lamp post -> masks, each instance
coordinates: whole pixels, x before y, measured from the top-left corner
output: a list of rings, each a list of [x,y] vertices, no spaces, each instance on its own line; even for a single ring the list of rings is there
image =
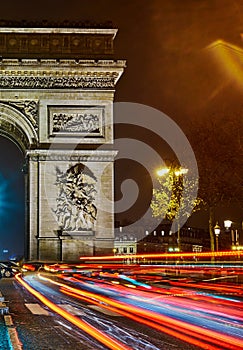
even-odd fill
[[[216,251],[220,250],[219,249],[219,241],[220,227],[217,222],[214,228],[214,232],[216,237]]]

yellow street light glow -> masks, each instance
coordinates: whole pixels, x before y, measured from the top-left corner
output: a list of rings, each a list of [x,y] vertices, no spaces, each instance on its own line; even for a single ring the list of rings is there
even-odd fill
[[[165,168],[167,167],[163,168],[162,168],[157,171],[157,175],[159,176],[163,176],[169,172],[169,168]]]
[[[217,237],[220,233],[221,228],[220,227],[218,224],[217,222],[214,228],[214,232]]]
[[[175,171],[175,175],[178,176],[186,174],[188,171],[188,169],[184,168],[180,168],[180,169]]]

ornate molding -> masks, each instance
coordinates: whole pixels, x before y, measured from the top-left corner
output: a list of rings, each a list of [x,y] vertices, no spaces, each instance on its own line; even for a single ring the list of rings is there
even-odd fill
[[[117,31],[116,29],[94,28],[83,29],[79,28],[46,28],[42,27],[22,28],[2,28],[0,30],[0,49],[2,57],[7,57],[44,58],[60,58],[62,57],[67,58],[84,57],[95,58],[100,56],[107,57],[111,57],[113,54],[113,42]]]
[[[18,110],[26,116],[30,121],[36,130],[38,129],[38,101],[32,100],[6,100],[0,100],[0,103],[11,106]]]
[[[125,61],[121,60],[116,61],[110,60],[100,60],[96,61],[92,60],[54,59],[43,59],[39,60],[35,59],[0,59],[0,88],[6,89],[9,88],[18,88],[22,89],[35,88],[39,89],[54,88],[83,88],[94,89],[104,88],[113,89],[123,72],[125,65]]]
[[[6,120],[0,119],[0,134],[3,135],[10,135],[14,136],[15,139],[20,145],[21,146],[26,149],[29,147],[29,142],[24,132],[16,125],[14,125]]]
[[[99,88],[114,89],[118,74],[114,72],[111,76],[103,77],[98,77],[68,76],[61,77],[47,76],[21,76],[11,75],[1,76],[0,83],[0,88],[7,89],[17,88],[20,89],[29,89],[27,88],[36,89],[75,88],[88,89],[101,89]]]
[[[100,150],[102,151],[96,150],[87,152],[83,151],[59,151],[61,152],[52,150],[48,151],[40,150],[33,150],[27,151],[27,156],[33,161],[58,161],[75,162],[79,163],[80,162],[113,162],[115,157],[118,152],[116,151],[104,150]]]
[[[101,60],[85,59],[25,59],[15,58],[17,59],[1,58],[0,61],[0,65],[5,66],[21,66],[50,67],[68,67],[66,66],[75,67],[106,67],[125,68],[126,64],[126,60],[113,60],[105,59]]]
[[[33,28],[72,28],[93,28],[113,28],[113,25],[111,21],[100,22],[100,23],[93,21],[73,21],[68,20],[58,21],[40,20],[42,21],[33,20],[29,21],[30,20],[10,20],[0,19],[0,25],[1,27],[16,28],[29,28],[33,31]]]
[[[30,158],[34,161],[61,161],[80,162],[110,162],[114,161],[114,157],[108,155],[106,156],[77,156],[57,155],[31,155]]]

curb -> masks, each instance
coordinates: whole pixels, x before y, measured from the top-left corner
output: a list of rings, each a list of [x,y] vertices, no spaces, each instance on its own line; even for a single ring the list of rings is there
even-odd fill
[[[4,318],[5,324],[7,328],[9,337],[10,345],[11,345],[11,349],[16,350],[21,350],[23,349],[22,344],[19,339],[18,336],[16,329],[14,326],[11,315],[5,315]]]
[[[21,350],[23,349],[22,344],[19,339],[18,336],[17,331],[13,323],[13,321],[11,315],[7,315],[9,314],[9,307],[7,307],[4,301],[4,296],[3,298],[1,291],[0,293],[0,311],[1,315],[4,315],[4,322],[7,329],[10,346],[11,349],[14,350]]]

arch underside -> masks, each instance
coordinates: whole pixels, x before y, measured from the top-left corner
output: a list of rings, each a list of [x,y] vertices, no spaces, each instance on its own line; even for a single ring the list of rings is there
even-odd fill
[[[30,148],[30,145],[28,139],[23,131],[18,127],[17,126],[10,123],[9,122],[0,120],[0,135],[9,139],[16,144],[16,146],[20,149],[23,154],[25,150]]]
[[[5,103],[0,103],[0,135],[8,138],[16,144],[21,150],[24,154],[28,149],[32,149],[37,143],[37,135],[33,127],[30,122],[26,117],[26,116],[21,113],[17,110],[4,104]]]

